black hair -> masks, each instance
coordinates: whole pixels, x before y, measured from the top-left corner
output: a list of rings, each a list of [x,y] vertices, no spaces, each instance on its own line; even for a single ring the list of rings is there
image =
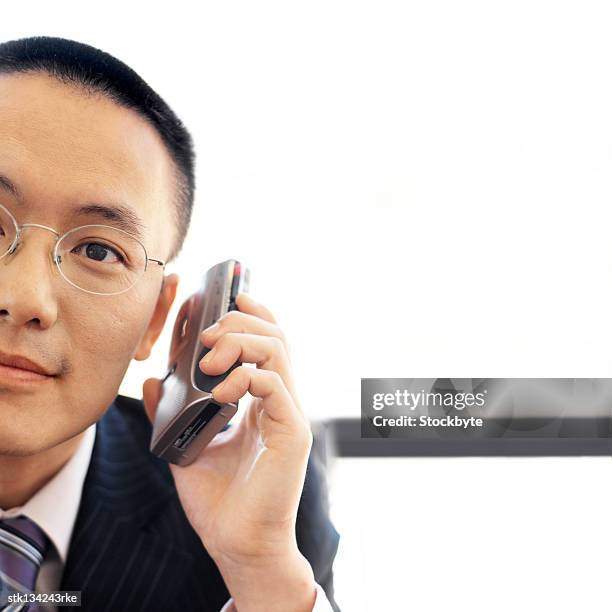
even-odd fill
[[[174,209],[177,237],[167,260],[173,260],[181,250],[189,226],[193,205],[195,186],[194,167],[195,157],[191,135],[168,105],[135,71],[113,56],[92,46],[72,40],[57,37],[35,36],[0,43],[0,74],[42,72],[64,83],[78,86],[87,92],[103,94],[121,106],[135,111],[148,121],[159,133],[177,168],[177,198]]]

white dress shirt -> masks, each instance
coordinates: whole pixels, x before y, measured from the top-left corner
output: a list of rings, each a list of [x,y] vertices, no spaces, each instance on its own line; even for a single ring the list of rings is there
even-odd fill
[[[49,481],[22,506],[4,510],[0,508],[0,520],[24,515],[31,519],[46,533],[52,544],[41,565],[35,587],[36,593],[45,593],[59,590],[63,569],[65,565],[69,546],[81,498],[84,482],[90,463],[95,438],[96,424],[94,423],[86,430],[79,446],[72,456],[53,478]],[[324,590],[317,584],[317,593],[315,605],[312,612],[333,612]],[[220,612],[235,612],[235,606],[231,597]],[[44,608],[50,612],[57,612],[57,607],[48,605]]]
[[[69,545],[81,498],[84,481],[88,470],[95,438],[96,423],[94,423],[86,431],[77,449],[72,456],[57,473],[54,477],[50,480],[22,506],[6,510],[0,509],[0,520],[24,515],[31,519],[46,533],[52,544],[42,562],[36,582],[35,591],[41,593],[59,590],[63,570],[66,560]],[[45,609],[56,612],[58,608],[49,605]]]

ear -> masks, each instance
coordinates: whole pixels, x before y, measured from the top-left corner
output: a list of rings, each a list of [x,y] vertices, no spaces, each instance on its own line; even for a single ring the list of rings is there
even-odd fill
[[[156,305],[148,327],[141,339],[133,358],[137,360],[145,360],[150,356],[151,350],[160,335],[165,323],[168,314],[176,295],[179,278],[178,275],[174,273],[164,277],[162,287],[160,291]]]

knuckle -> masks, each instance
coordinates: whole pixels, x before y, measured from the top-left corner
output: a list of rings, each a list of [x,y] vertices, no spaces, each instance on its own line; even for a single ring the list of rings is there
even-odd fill
[[[266,370],[267,374],[273,384],[277,385],[282,384],[282,378],[280,374],[276,371],[272,370]]]

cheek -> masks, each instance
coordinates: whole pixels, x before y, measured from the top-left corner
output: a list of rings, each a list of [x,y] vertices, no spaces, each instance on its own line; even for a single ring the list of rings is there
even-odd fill
[[[115,295],[113,301],[81,301],[78,306],[62,304],[61,341],[70,369],[61,380],[47,391],[34,394],[0,392],[0,453],[29,454],[57,445],[75,435],[100,418],[115,398],[124,375],[155,308],[155,296],[134,291],[120,300]]]
[[[148,326],[155,304],[151,297],[132,291],[120,300],[115,295],[113,301],[108,304],[94,303],[72,322],[69,332],[73,349],[70,358],[72,372],[66,378],[76,385],[94,381],[101,392],[105,390],[112,401],[116,393],[141,338]]]

